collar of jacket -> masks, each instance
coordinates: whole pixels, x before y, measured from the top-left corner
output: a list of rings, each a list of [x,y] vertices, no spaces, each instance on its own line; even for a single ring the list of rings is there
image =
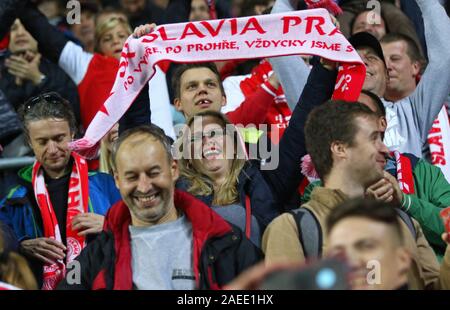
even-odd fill
[[[213,237],[218,237],[223,235],[232,231],[232,226],[224,220],[216,213],[205,204],[191,195],[183,191],[175,190],[174,197],[174,201],[175,207],[183,212],[191,223],[193,231],[193,243],[194,247],[193,252],[193,265],[197,286],[199,286],[199,265],[201,252],[207,240]],[[129,227],[131,224],[131,217],[129,209],[122,200],[121,200],[110,209],[106,217],[104,227],[104,231],[111,231],[114,236],[114,243],[116,255],[114,278],[114,285],[113,289],[132,289],[131,250]]]
[[[348,199],[348,196],[345,194],[340,190],[331,189],[320,186],[316,186],[313,190],[311,194],[311,200],[309,201],[313,201],[318,203],[331,210],[341,203]]]

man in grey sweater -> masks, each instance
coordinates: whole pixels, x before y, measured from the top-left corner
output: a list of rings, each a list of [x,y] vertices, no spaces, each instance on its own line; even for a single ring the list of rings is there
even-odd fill
[[[411,153],[419,157],[423,157],[428,134],[433,122],[441,109],[446,98],[450,92],[450,54],[445,52],[450,50],[450,21],[444,9],[437,0],[416,0],[422,12],[425,28],[425,33],[428,49],[429,64],[414,92],[407,97],[395,102],[383,100],[385,106],[388,126],[386,130],[384,143],[392,150],[397,150],[403,153]],[[309,70],[300,57],[296,56],[288,56],[286,57],[273,58],[269,60],[284,89],[289,105],[293,106],[297,101],[305,85]],[[383,99],[386,88],[387,78],[386,68],[384,64],[384,74],[380,74],[373,83],[365,82],[363,88],[374,92]],[[287,12],[294,10],[289,0],[277,0],[271,13]],[[371,78],[369,69],[365,79]],[[373,84],[370,88],[368,84]]]

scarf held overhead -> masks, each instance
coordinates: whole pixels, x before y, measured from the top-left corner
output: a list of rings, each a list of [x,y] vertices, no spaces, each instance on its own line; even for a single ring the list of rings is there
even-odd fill
[[[154,31],[140,38],[129,37],[123,48],[116,80],[109,96],[94,118],[82,139],[75,141],[71,144],[72,149],[87,157],[95,156],[100,140],[125,113],[146,83],[151,79],[155,72],[154,68],[157,63],[165,60],[185,63],[239,59],[261,58],[300,54],[315,55],[339,62],[341,65],[333,98],[351,101],[357,100],[365,78],[365,67],[358,54],[332,22],[326,9],[314,9],[312,10],[238,18],[163,25],[156,27]]]
[[[88,168],[86,160],[75,153],[71,153],[74,162],[70,178],[69,185],[67,209],[66,238],[67,251],[66,254],[66,264],[65,264],[63,260],[59,260],[52,264],[44,264],[43,283],[42,289],[47,290],[55,289],[58,283],[65,277],[66,265],[71,262],[78,256],[86,244],[85,237],[78,235],[78,232],[72,229],[72,221],[77,215],[88,212]],[[45,184],[44,173],[40,163],[36,161],[33,166],[32,179],[32,183],[36,200],[38,204],[43,223],[44,237],[54,239],[59,242],[63,243],[58,222]]]

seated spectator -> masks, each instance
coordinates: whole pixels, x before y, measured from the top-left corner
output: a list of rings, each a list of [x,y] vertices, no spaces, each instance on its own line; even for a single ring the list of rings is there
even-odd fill
[[[103,226],[104,216],[107,211],[120,197],[111,176],[100,173],[89,173],[86,161],[77,154],[69,150],[68,143],[74,138],[76,123],[72,111],[67,101],[55,93],[46,93],[29,99],[21,108],[21,113],[25,134],[37,160],[32,166],[25,167],[19,172],[20,183],[12,189],[6,197],[0,201],[0,219],[14,230],[20,242],[20,252],[25,255],[31,265],[39,286],[45,289],[53,289],[65,274],[66,265],[72,261],[86,244],[90,237],[100,232]]]
[[[267,262],[271,263],[281,260],[303,262],[307,258],[313,258],[327,252],[329,248],[328,231],[325,224],[328,216],[339,204],[351,198],[363,197],[370,186],[389,176],[383,170],[388,149],[382,142],[377,116],[367,107],[359,103],[335,102],[329,102],[315,109],[308,118],[305,128],[306,145],[315,167],[324,185],[313,189],[310,202],[303,205],[300,209],[306,208],[323,238],[314,240],[315,244],[309,244],[300,232],[294,214],[286,213],[278,217],[269,225],[264,234],[262,243]],[[410,271],[409,287],[418,289],[439,287],[439,266],[433,251],[424,236],[420,225],[401,212],[397,211],[402,220],[402,229],[408,249],[411,253],[414,266]],[[394,201],[399,205],[402,198],[393,188],[393,184],[388,184],[383,189],[383,193],[377,193],[376,197],[380,200]],[[317,248],[317,253],[308,253],[310,248]]]
[[[262,257],[260,251],[248,241],[239,229],[226,222],[206,205],[189,194],[175,190],[175,183],[179,174],[177,163],[172,159],[170,142],[161,129],[155,126],[142,126],[130,130],[121,135],[114,148],[113,157],[115,172],[115,180],[120,190],[123,200],[114,205],[108,214],[103,233],[77,258],[81,267],[81,283],[73,284],[67,280],[60,285],[60,289],[176,289],[180,290],[205,289],[217,289],[228,283],[244,270],[259,261]]]

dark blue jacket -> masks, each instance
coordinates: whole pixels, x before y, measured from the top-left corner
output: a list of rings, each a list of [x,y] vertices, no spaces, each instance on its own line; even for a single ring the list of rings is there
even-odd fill
[[[19,171],[20,180],[19,185],[11,189],[8,195],[0,201],[0,221],[9,226],[15,233],[19,242],[23,240],[43,237],[43,227],[41,215],[35,200],[31,182],[32,166],[28,166]],[[120,194],[115,185],[113,178],[107,174],[95,172],[89,172],[89,211],[104,216],[111,206],[121,199]],[[39,286],[42,284],[42,274],[43,266],[41,262],[27,257],[29,263]],[[94,237],[90,236],[87,241],[90,242]]]
[[[32,165],[19,170],[20,184],[10,190],[8,195],[0,201],[0,221],[11,227],[14,231],[19,241],[26,239],[32,239],[42,237],[42,221],[39,210],[34,197],[31,181]],[[95,172],[89,172],[89,212],[93,212],[97,214],[104,215],[112,205],[121,199],[120,194],[115,185],[113,178],[107,174]]]

